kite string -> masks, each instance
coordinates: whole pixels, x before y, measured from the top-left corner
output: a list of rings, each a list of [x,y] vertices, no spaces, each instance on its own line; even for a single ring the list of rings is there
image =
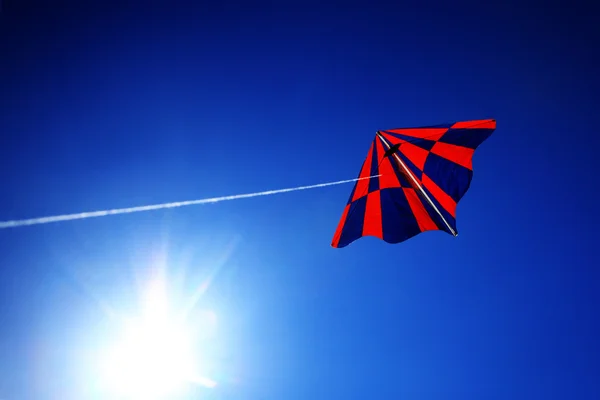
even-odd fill
[[[212,203],[223,201],[269,195],[294,191],[310,189],[342,184],[381,176],[381,174],[372,176],[306,186],[245,194],[226,196],[204,199],[188,201],[168,203],[144,206],[89,212],[28,219],[7,221],[0,222],[0,229],[30,225],[34,225],[78,219],[82,219],[112,215],[155,210],[201,204]],[[413,143],[437,135],[433,134],[420,138],[416,138],[404,141],[408,143]],[[488,120],[485,120],[469,126],[471,128],[486,124]],[[378,168],[383,160],[383,159],[378,162]],[[397,128],[400,129],[411,129],[409,128]],[[436,128],[435,126],[429,128]]]
[[[59,215],[36,218],[6,221],[0,222],[0,229],[11,228],[32,225],[36,225],[56,222],[107,216],[111,215],[131,213],[164,209],[211,203],[249,198],[312,189],[343,184],[380,176],[381,175],[376,175],[367,177],[350,179],[297,187],[280,189],[251,193],[216,197],[194,200],[175,202],[133,207],[121,208],[79,213]]]

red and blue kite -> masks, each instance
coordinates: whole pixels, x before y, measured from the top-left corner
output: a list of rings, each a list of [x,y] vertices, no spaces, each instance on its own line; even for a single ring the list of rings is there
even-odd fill
[[[457,236],[456,219],[457,204],[469,188],[473,176],[472,159],[475,149],[489,137],[496,128],[496,121],[492,119],[456,122],[452,124],[426,127],[393,129],[377,132],[361,169],[359,178],[352,191],[332,241],[332,247],[341,248],[364,236],[373,236],[390,243],[400,243],[425,231],[438,230]]]

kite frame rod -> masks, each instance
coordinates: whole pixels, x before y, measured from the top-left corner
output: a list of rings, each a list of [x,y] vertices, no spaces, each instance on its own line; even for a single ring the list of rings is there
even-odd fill
[[[393,154],[395,159],[403,169],[423,195],[445,224],[450,231],[453,236],[458,236],[456,232],[450,225],[446,220],[440,211],[430,198],[416,178],[401,159],[395,151]],[[376,134],[382,141],[386,146],[388,150],[392,147],[390,145],[387,141],[381,134],[378,130]]]

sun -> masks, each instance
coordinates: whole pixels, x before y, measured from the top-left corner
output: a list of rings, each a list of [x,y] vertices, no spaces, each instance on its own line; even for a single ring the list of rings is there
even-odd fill
[[[215,382],[198,376],[197,353],[190,332],[186,327],[184,321],[179,320],[169,313],[169,306],[164,285],[160,280],[149,285],[144,301],[144,307],[139,317],[129,319],[125,322],[121,336],[106,354],[103,371],[104,380],[112,393],[120,398],[135,399],[152,399],[173,398],[185,393],[191,384],[199,384],[210,387],[216,386]]]

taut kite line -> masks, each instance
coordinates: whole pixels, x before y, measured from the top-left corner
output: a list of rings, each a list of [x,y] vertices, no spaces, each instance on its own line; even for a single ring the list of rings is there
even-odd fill
[[[186,201],[166,203],[134,207],[104,210],[98,211],[59,215],[46,217],[17,220],[7,221],[0,222],[0,229],[42,224],[79,219],[83,219],[106,216],[110,215],[123,214],[155,210],[221,202],[262,196],[266,196],[283,193],[312,189],[344,184],[370,178],[371,177],[360,177],[353,179],[343,180],[312,185],[250,193],[217,197]]]
[[[445,125],[377,131],[360,172],[358,178],[298,187],[186,201],[27,219],[0,222],[0,229],[64,221],[220,202],[311,189],[356,182],[334,235],[331,245],[337,248],[344,247],[363,236],[374,236],[390,243],[399,243],[426,231],[439,229],[457,237],[456,218],[456,206],[468,190],[473,176],[472,160],[475,150],[496,130],[496,121],[491,119],[456,122]]]
[[[400,243],[425,231],[438,230],[457,236],[456,219],[456,206],[469,188],[473,176],[472,159],[476,148],[488,138],[496,128],[496,121],[492,119],[455,122],[451,124],[414,128],[405,128],[377,131],[359,175],[360,180],[355,184],[334,235],[331,245],[337,248],[344,247],[363,236],[373,236],[390,243]]]

